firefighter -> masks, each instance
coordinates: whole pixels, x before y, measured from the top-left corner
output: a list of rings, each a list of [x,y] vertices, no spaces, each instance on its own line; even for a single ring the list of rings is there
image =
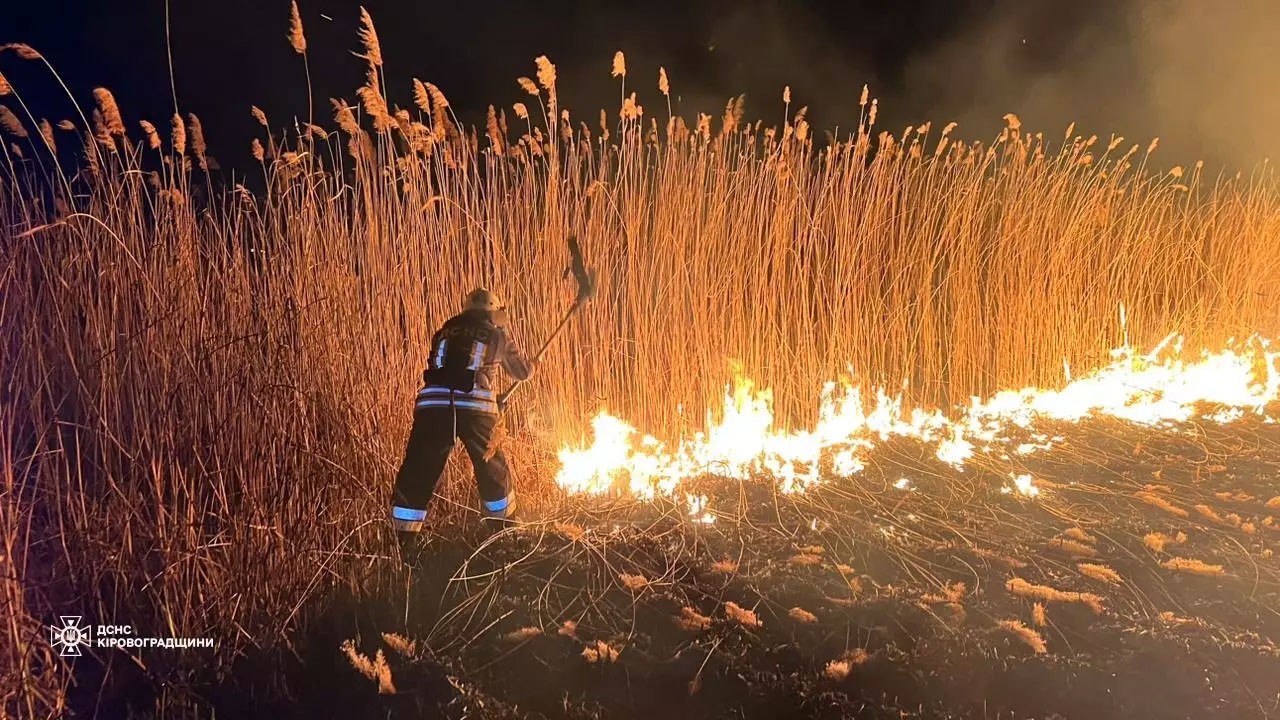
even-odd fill
[[[432,495],[456,441],[460,438],[474,467],[484,517],[510,524],[516,520],[516,499],[506,460],[500,448],[488,460],[484,458],[498,419],[498,408],[495,390],[499,365],[515,380],[529,379],[535,364],[523,354],[505,328],[507,317],[505,306],[495,294],[481,287],[468,295],[463,311],[446,322],[434,335],[429,362],[423,374],[423,386],[417,396],[414,419],[402,464],[396,478],[391,514],[405,555],[416,549]]]

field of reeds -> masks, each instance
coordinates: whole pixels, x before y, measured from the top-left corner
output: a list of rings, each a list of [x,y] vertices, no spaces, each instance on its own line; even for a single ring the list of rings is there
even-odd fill
[[[870,383],[906,388],[911,403],[945,407],[1002,388],[1059,383],[1065,369],[1098,365],[1123,341],[1147,346],[1175,329],[1193,346],[1218,347],[1227,337],[1280,331],[1280,195],[1272,169],[1223,178],[1155,159],[1155,141],[1030,132],[1011,114],[1000,137],[978,142],[958,140],[951,126],[881,127],[866,93],[847,134],[835,137],[808,126],[800,99],[731,99],[717,116],[672,114],[671,95],[680,78],[615,57],[612,68],[626,99],[618,111],[593,114],[559,107],[554,64],[540,56],[480,129],[459,124],[443,89],[419,80],[406,88],[385,86],[376,29],[367,14],[359,36],[369,78],[351,100],[315,101],[315,116],[271,117],[249,107],[263,128],[250,149],[219,148],[223,163],[248,171],[251,181],[211,169],[198,117],[136,118],[101,87],[74,118],[47,118],[0,74],[0,456],[0,571],[4,602],[0,666],[4,712],[20,717],[52,715],[144,677],[156,706],[198,707],[204,690],[243,664],[298,644],[337,597],[358,601],[403,591],[385,510],[429,336],[474,285],[488,285],[513,301],[516,334],[529,347],[542,340],[573,296],[564,239],[575,234],[600,277],[599,290],[511,411],[509,449],[522,491],[543,507],[557,507],[555,451],[589,435],[588,419],[603,407],[664,438],[701,425],[737,368],[770,389],[782,423],[812,414],[823,382],[852,372]],[[47,624],[63,614],[132,625],[158,635],[216,638],[217,650],[130,658],[123,652],[65,661],[49,646]],[[474,503],[464,459],[457,457],[435,507],[438,534],[468,525]],[[59,87],[55,60],[25,45],[0,48],[0,73],[17,62],[44,66],[49,87]],[[295,14],[292,40],[304,83],[305,35]],[[781,112],[787,123],[771,128],[747,117]]]

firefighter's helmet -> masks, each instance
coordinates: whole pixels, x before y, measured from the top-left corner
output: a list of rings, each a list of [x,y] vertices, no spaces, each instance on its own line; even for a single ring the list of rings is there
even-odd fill
[[[485,288],[477,288],[468,295],[465,309],[470,310],[482,310],[492,312],[498,311],[504,309],[505,305],[496,294]]]

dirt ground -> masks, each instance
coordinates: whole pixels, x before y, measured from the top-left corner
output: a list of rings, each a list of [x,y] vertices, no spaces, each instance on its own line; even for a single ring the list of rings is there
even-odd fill
[[[405,589],[376,600],[351,597],[334,603],[326,618],[267,673],[258,659],[205,693],[218,717],[260,717],[566,718],[1255,718],[1280,717],[1280,493],[1280,425],[1247,422],[1160,432],[1111,422],[1044,430],[1067,438],[1050,453],[978,463],[959,474],[906,441],[877,451],[861,475],[800,494],[780,495],[771,482],[706,479],[696,489],[710,497],[715,523],[693,522],[678,503],[575,501],[518,529],[491,535],[471,526],[432,539],[426,559],[411,572],[398,570]],[[372,664],[381,650],[396,693],[381,693],[339,647],[346,640]],[[1010,470],[1032,474],[1039,496],[1011,492]]]

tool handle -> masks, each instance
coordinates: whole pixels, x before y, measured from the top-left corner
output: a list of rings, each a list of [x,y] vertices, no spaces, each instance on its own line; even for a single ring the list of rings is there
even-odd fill
[[[567,311],[558,325],[532,358],[534,362],[540,362],[552,343],[564,329],[571,318],[582,304],[580,300],[576,300]],[[518,379],[496,399],[500,410],[504,408],[509,398],[524,381]]]

